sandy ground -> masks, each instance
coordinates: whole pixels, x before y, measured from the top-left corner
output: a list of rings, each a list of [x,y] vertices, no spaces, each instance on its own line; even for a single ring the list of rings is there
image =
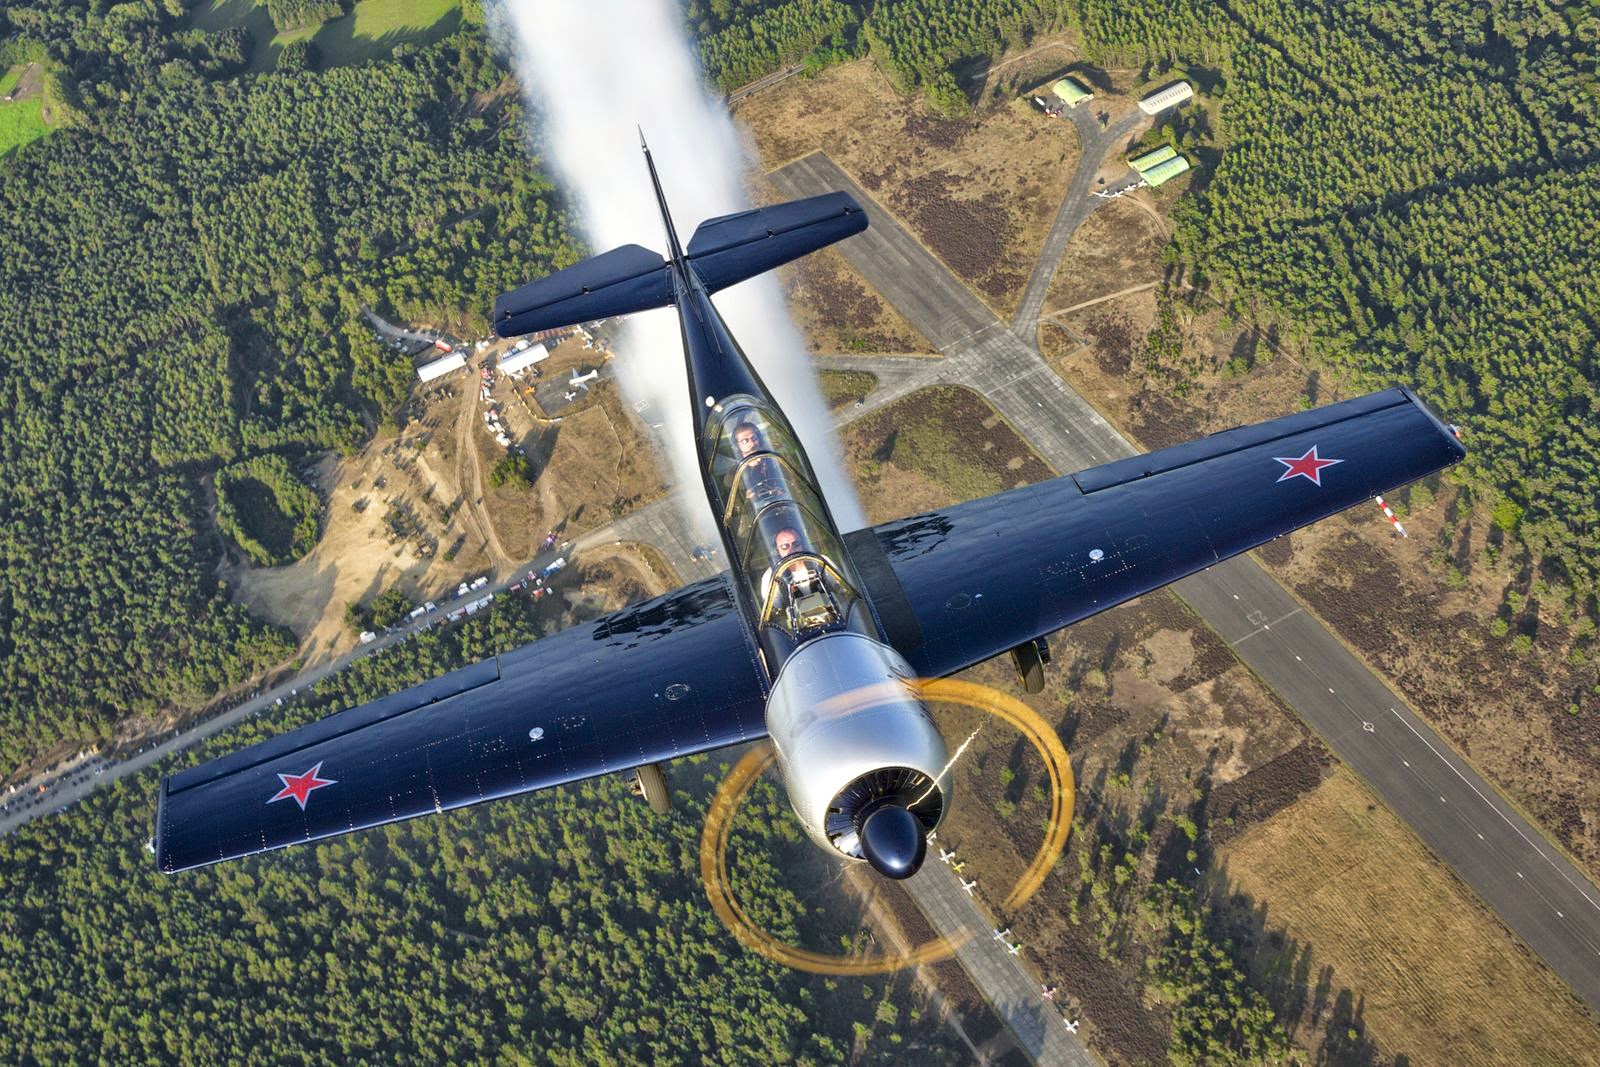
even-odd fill
[[[313,552],[293,565],[273,568],[231,565],[223,572],[239,599],[260,616],[290,628],[301,640],[301,654],[310,664],[337,655],[357,642],[342,620],[346,605],[398,587],[415,603],[444,599],[462,580],[479,574],[504,575],[532,557],[545,531],[557,527],[567,538],[598,526],[661,492],[654,454],[610,384],[601,384],[560,420],[546,420],[526,398],[524,383],[496,374],[492,395],[510,435],[535,465],[534,488],[490,487],[486,477],[506,450],[496,443],[482,417],[478,367],[508,346],[500,344],[472,357],[470,367],[415,393],[406,427],[396,436],[380,436],[350,459],[324,458],[314,478],[326,501],[323,534]],[[556,347],[545,372],[565,375],[570,366],[595,356],[575,341]]]
[[[1430,857],[1416,837],[1350,772],[1340,769],[1317,789],[1268,822],[1253,828],[1220,853],[1216,878],[1224,881],[1238,909],[1250,916],[1241,933],[1262,982],[1288,984],[1303,1009],[1294,1020],[1303,1032],[1328,1032],[1336,1039],[1323,1044],[1331,1062],[1362,1062],[1363,1041],[1338,1032],[1354,1028],[1391,1057],[1403,1055],[1416,1064],[1600,1064],[1600,1024],[1557,978],[1524,950],[1476,897]]]

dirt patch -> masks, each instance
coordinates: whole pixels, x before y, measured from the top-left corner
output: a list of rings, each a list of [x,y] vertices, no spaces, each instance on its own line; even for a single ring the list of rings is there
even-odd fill
[[[1400,1056],[1421,1064],[1600,1063],[1600,1028],[1594,1015],[1427,852],[1418,840],[1352,773],[1342,769],[1275,817],[1249,830],[1220,852],[1218,877],[1225,882],[1237,940],[1248,951],[1257,983],[1269,990],[1281,1017],[1292,1021],[1297,1042],[1330,1062],[1371,1062]]]
[[[631,543],[621,543],[601,546],[584,553],[576,563],[576,579],[565,591],[566,602],[579,617],[593,617],[623,608],[664,593],[678,584],[670,566],[657,550],[650,546]]]
[[[796,79],[740,102],[734,114],[751,129],[760,159],[769,170],[820,148],[854,176],[1005,319],[1013,311],[1076,164],[1079,146],[1071,126],[1045,118],[1030,102],[1011,98],[982,107],[970,118],[949,121],[930,113],[920,97],[900,97],[869,59],[829,68],[814,78]]]
[[[620,514],[661,494],[660,466],[638,422],[607,381],[596,383],[586,404],[558,422],[543,419],[525,399],[526,383],[496,375],[490,402],[480,400],[478,367],[506,346],[497,345],[473,356],[471,368],[416,394],[407,409],[408,421],[399,435],[379,437],[349,460],[324,459],[309,477],[326,499],[323,533],[314,551],[294,565],[279,568],[229,567],[222,573],[241,601],[264,618],[290,628],[301,638],[301,654],[312,665],[347,650],[356,640],[343,621],[345,605],[396,587],[415,603],[441,599],[464,578],[485,573],[503,577],[532,557],[545,531],[556,528],[568,539],[606,524]],[[481,415],[492,403],[513,441],[533,462],[533,488],[491,487],[487,475],[508,450],[495,442]],[[561,374],[596,354],[573,341],[554,349],[547,373]]]
[[[5,96],[5,102],[20,102],[42,96],[44,68],[39,62],[29,62],[22,65],[17,72],[15,83]]]

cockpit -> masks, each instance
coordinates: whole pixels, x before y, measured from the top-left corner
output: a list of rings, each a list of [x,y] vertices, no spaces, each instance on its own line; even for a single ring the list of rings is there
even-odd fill
[[[818,634],[846,628],[868,633],[873,631],[849,563],[815,487],[815,478],[790,427],[773,408],[751,397],[735,397],[725,401],[712,413],[708,436],[710,480],[720,495],[721,517],[738,555],[763,645],[768,651],[773,669],[801,642]]]

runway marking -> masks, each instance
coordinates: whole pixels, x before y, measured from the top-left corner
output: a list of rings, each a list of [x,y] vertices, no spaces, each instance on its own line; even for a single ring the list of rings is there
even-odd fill
[[[1512,820],[1474,785],[1452,762],[1444,757],[1433,744],[1404,718],[1394,707],[1389,707],[1390,712],[1400,721],[1442,761],[1492,810],[1575,890],[1592,906],[1600,911],[1600,905],[1585,888],[1577,883],[1557,864]]]
[[[1269,623],[1262,623],[1256,629],[1229,643],[1232,647],[1236,647],[1244,641],[1253,636],[1283,622],[1302,610],[1298,607]],[[1257,611],[1250,614],[1248,621],[1254,621],[1262,617],[1262,613]],[[1296,661],[1301,660],[1297,654]]]

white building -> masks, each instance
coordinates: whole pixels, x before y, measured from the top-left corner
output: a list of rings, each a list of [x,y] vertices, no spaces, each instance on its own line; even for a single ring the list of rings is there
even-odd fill
[[[432,381],[444,375],[463,368],[467,365],[464,356],[458,352],[437,360],[417,367],[418,378],[424,383]]]
[[[1192,87],[1186,82],[1181,81],[1165,87],[1143,98],[1138,105],[1145,114],[1154,115],[1169,108],[1177,106],[1191,99],[1193,95]]]
[[[503,373],[509,375],[517,374],[548,358],[550,353],[543,344],[536,344],[528,348],[506,356],[502,357],[499,364],[499,370]]]

